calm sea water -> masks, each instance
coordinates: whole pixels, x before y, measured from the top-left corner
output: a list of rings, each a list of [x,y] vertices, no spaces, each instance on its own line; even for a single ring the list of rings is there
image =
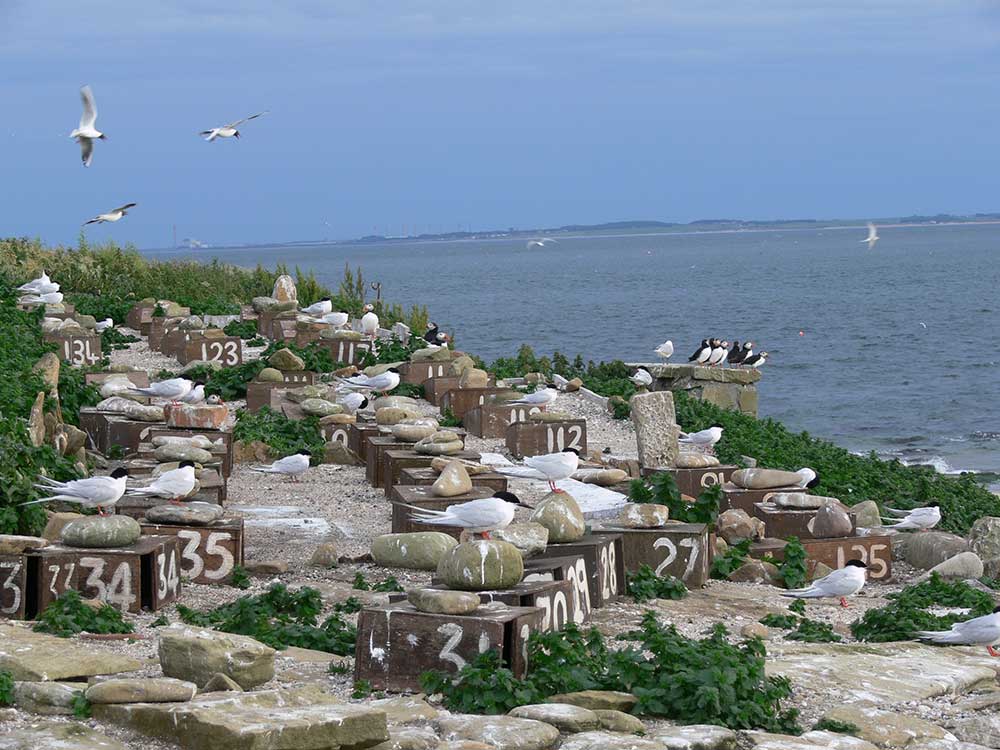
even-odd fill
[[[865,230],[843,229],[577,237],[529,250],[523,241],[477,241],[149,252],[151,256],[215,257],[239,265],[284,263],[315,271],[320,280],[337,287],[346,261],[363,267],[366,279],[383,283],[383,297],[406,304],[426,304],[442,329],[457,332],[459,345],[488,359],[513,353],[524,342],[545,355],[555,350],[596,360],[656,361],[652,349],[668,337],[675,343],[674,361],[684,362],[704,336],[752,340],[771,354],[760,385],[760,413],[857,451],[873,450],[911,462],[932,463],[941,471],[1000,471],[1000,225],[879,229],[882,240],[871,253],[859,241]]]

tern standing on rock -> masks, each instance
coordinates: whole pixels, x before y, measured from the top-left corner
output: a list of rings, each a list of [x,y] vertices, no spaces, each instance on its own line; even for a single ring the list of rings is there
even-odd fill
[[[324,297],[319,301],[311,305],[300,310],[301,314],[313,317],[322,317],[332,312],[332,300],[328,297]]]
[[[535,392],[527,394],[516,400],[506,402],[510,404],[536,406],[546,406],[554,402],[560,394],[558,390],[551,384],[543,388],[539,387]]]
[[[127,215],[128,210],[136,206],[136,203],[129,203],[105,213],[101,214],[90,220],[84,222],[84,226],[95,223],[116,222]]]
[[[473,533],[478,533],[488,540],[489,532],[507,527],[514,519],[516,506],[531,508],[512,493],[498,490],[492,497],[479,499],[449,506],[444,510],[436,510],[401,504],[415,511],[410,518],[420,523],[460,527]]]
[[[76,503],[86,508],[96,508],[102,517],[106,515],[105,509],[113,507],[125,493],[128,474],[128,469],[118,467],[108,476],[98,476],[64,482],[59,482],[41,475],[34,487],[55,494],[21,504],[26,505],[56,501],[62,501]]]
[[[839,598],[842,607],[848,607],[846,597],[855,595],[863,589],[866,581],[866,564],[859,560],[855,559],[847,562],[844,568],[836,570],[824,577],[816,580],[807,588],[782,592],[782,596],[800,599],[817,598]]]
[[[572,448],[566,448],[559,452],[537,456],[526,457],[523,462],[524,466],[515,466],[511,467],[499,466],[495,468],[497,472],[519,477],[544,481],[548,482],[551,490],[556,493],[566,492],[556,487],[555,482],[570,478],[577,470],[579,466],[579,452]]]
[[[993,647],[1000,639],[1000,605],[990,614],[954,624],[946,631],[916,631],[915,636],[920,639],[944,645],[985,645],[990,656],[996,657],[1000,655]]]
[[[223,126],[200,132],[200,135],[205,136],[206,141],[211,142],[218,138],[227,138],[234,137],[240,139],[240,133],[237,126],[254,119],[269,113],[264,111]]]
[[[197,484],[194,461],[185,460],[180,462],[179,467],[165,472],[156,478],[148,485],[130,489],[127,494],[135,496],[163,498],[174,504],[181,504],[181,500],[189,496],[194,490]]]
[[[709,428],[693,433],[680,432],[677,442],[698,447],[711,447],[718,443],[721,438],[723,433],[723,426],[717,423]]]
[[[176,403],[188,395],[195,385],[192,381],[185,378],[173,378],[155,382],[148,387],[142,388],[134,387],[130,389],[133,393],[154,398],[166,399]]]
[[[296,453],[278,460],[269,465],[251,467],[252,470],[264,473],[281,474],[291,477],[292,481],[299,481],[299,477],[309,469],[311,453],[307,450],[303,449]]]
[[[394,367],[378,375],[370,377],[360,373],[349,378],[339,380],[337,390],[364,391],[378,393],[386,393],[395,389],[400,384],[400,374],[398,369]]]
[[[364,308],[365,312],[361,319],[362,333],[370,338],[374,340],[380,324],[378,315],[374,311],[374,306],[368,303]]]
[[[106,135],[96,130],[97,109],[92,91],[88,84],[80,89],[83,111],[78,128],[71,132],[70,137],[75,138],[81,147],[82,164],[88,168],[92,162],[94,140],[106,140]]]

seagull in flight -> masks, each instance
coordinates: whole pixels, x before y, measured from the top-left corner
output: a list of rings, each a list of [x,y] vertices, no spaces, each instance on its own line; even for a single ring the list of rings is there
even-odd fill
[[[233,137],[240,138],[240,133],[237,127],[241,124],[257,118],[269,113],[267,110],[236,121],[230,124],[200,132],[200,135],[205,136],[205,140],[211,142],[218,138],[228,138]]]
[[[95,223],[116,222],[123,218],[128,212],[128,210],[136,206],[136,203],[129,203],[105,213],[101,214],[90,220],[84,222],[84,226]]]
[[[869,221],[867,225],[868,231],[868,235],[866,239],[859,241],[868,244],[868,249],[871,250],[880,238],[877,233],[877,228],[875,224]]]
[[[83,165],[88,168],[91,164],[93,153],[93,140],[106,140],[105,134],[95,129],[97,111],[93,93],[89,85],[84,85],[80,91],[83,107],[83,111],[78,128],[71,132],[70,137],[75,138],[81,147],[81,154]]]
[[[540,239],[533,239],[528,241],[526,245],[527,248],[540,247],[545,247],[549,243],[557,243],[557,241],[551,238],[542,238]]]
[[[841,606],[846,608],[848,605],[845,597],[854,595],[861,591],[865,584],[866,578],[865,570],[868,566],[860,560],[854,559],[847,562],[844,568],[836,570],[824,577],[816,580],[808,588],[791,590],[780,595],[798,599],[823,598],[832,598],[839,597]]]

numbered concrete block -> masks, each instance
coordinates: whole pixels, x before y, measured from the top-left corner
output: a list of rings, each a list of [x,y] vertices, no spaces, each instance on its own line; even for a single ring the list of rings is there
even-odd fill
[[[166,319],[162,317],[155,317],[151,319],[148,331],[148,345],[151,351],[162,351],[162,345],[163,339],[166,333]]]
[[[444,375],[431,377],[423,382],[424,390],[424,398],[432,404],[440,407],[445,394],[451,390],[459,388],[460,377]]]
[[[590,620],[592,607],[586,561],[583,555],[571,554],[561,556],[538,558],[529,558],[524,561],[525,569],[523,584],[553,581],[563,582],[569,584],[570,597],[568,601],[569,608],[568,621],[581,625]]]
[[[885,535],[816,540],[800,539],[807,554],[810,575],[816,563],[821,562],[833,569],[843,568],[848,560],[859,559],[867,565],[868,580],[883,581],[890,579],[892,574],[892,537]],[[768,539],[751,546],[750,554],[757,559],[769,555],[779,560],[783,559],[785,540]]]
[[[274,322],[284,317],[293,321],[295,320],[295,313],[291,311],[265,311],[258,314],[257,319],[257,330],[259,335],[268,338],[273,338],[275,329]]]
[[[328,350],[334,362],[339,362],[345,365],[359,365],[370,348],[369,342],[360,341],[325,339],[320,339],[316,342],[319,346]]]
[[[145,303],[140,302],[131,308],[127,314],[125,322],[126,326],[141,333],[143,325],[148,325],[152,322],[153,318],[152,314],[155,308],[155,304]]]
[[[106,602],[123,611],[137,612],[141,609],[155,611],[176,600],[180,592],[180,541],[174,536],[143,537],[131,547],[110,549],[83,549],[54,545],[30,554],[37,576],[34,585],[34,611],[39,612],[66,590],[77,590],[84,597]]]
[[[611,526],[603,527],[623,536],[624,567],[628,572],[636,573],[642,565],[647,565],[659,576],[672,576],[680,580],[689,588],[703,587],[709,578],[711,558],[710,529],[707,524],[671,524],[659,529],[628,529]]]
[[[391,496],[393,486],[399,483],[402,470],[406,468],[427,468],[431,466],[433,456],[418,453],[411,448],[391,449],[386,452],[385,457],[384,470],[382,478],[382,486],[387,496]],[[477,451],[463,451],[450,457],[467,461],[478,462],[481,456]]]
[[[456,387],[443,394],[438,404],[442,412],[449,411],[458,419],[463,419],[468,412],[483,405],[489,397],[512,392],[508,389],[503,389],[494,387],[478,388],[460,388]]]
[[[231,577],[234,565],[242,565],[244,558],[244,519],[232,518],[220,520],[206,526],[190,526],[141,523],[143,536],[172,536],[177,538],[182,545],[180,553],[180,574],[193,583],[207,584],[226,583]]]
[[[438,472],[428,467],[402,468],[398,479],[393,485],[430,485],[439,477]],[[493,493],[500,491],[506,491],[508,486],[508,478],[504,475],[492,472],[478,474],[470,474],[470,478],[474,487],[481,487],[489,489]]]
[[[696,498],[705,490],[717,484],[725,486],[733,474],[739,467],[732,465],[719,465],[713,467],[699,468],[662,469],[652,468],[643,468],[641,475],[645,477],[664,472],[670,473],[674,478],[681,493]]]
[[[234,367],[242,364],[242,342],[240,338],[228,336],[224,338],[192,338],[187,341],[182,349],[176,354],[180,363],[185,365],[193,361],[200,361],[217,363],[223,367]]]
[[[351,423],[342,424],[330,423],[320,426],[322,435],[326,443],[332,443],[337,442],[341,443],[345,446],[349,447],[349,443]]]
[[[379,433],[367,438],[367,447],[365,455],[366,469],[366,480],[374,487],[379,488],[383,486],[383,480],[386,464],[386,451],[406,449],[413,444],[400,441],[390,434],[386,435]]]
[[[26,619],[26,613],[29,595],[28,588],[28,556],[24,554],[13,554],[9,555],[0,555],[0,617],[14,619]],[[34,617],[36,613],[32,611],[29,616]]]
[[[97,335],[60,335],[56,333],[45,333],[44,341],[57,344],[57,353],[61,360],[75,366],[83,367],[96,365],[102,358],[101,337]]]
[[[442,498],[432,494],[430,485],[395,485],[391,498],[394,502],[392,506],[392,533],[405,533],[421,531],[440,531],[459,539],[463,529],[459,527],[420,523],[412,518],[413,510],[396,503],[403,503],[430,510],[443,510],[449,506],[477,499],[491,497],[493,493],[489,488],[473,486],[472,492],[448,498]]]
[[[399,367],[400,372],[401,382],[417,385],[421,385],[431,378],[440,377],[444,377],[450,373],[451,362],[407,362]]]
[[[297,320],[294,318],[281,317],[273,320],[271,326],[271,338],[276,341],[296,341],[297,325]]]
[[[513,456],[518,458],[548,454],[572,448],[585,455],[587,449],[586,420],[580,419],[555,422],[541,422],[521,421],[511,424],[506,431],[506,446]]]
[[[348,437],[348,447],[363,461],[367,461],[368,438],[381,434],[378,425],[374,422],[369,422],[359,421],[354,424],[349,426]]]
[[[568,554],[582,556],[585,562],[591,608],[600,608],[613,599],[625,593],[625,575],[623,538],[620,533],[594,533],[576,542],[549,545],[539,558],[564,556]]]
[[[365,608],[359,615],[357,644],[355,658],[355,680],[369,680],[375,690],[414,691],[419,689],[420,674],[432,670],[454,674],[479,654],[494,649],[499,651],[505,664],[520,678],[527,671],[527,641],[531,634],[541,632],[544,613],[537,607],[516,607],[461,616],[420,613],[406,602],[374,608]]]
[[[795,536],[801,540],[815,538],[810,530],[808,525],[817,514],[817,510],[793,510],[777,507],[769,503],[756,503],[752,514],[764,522],[766,536],[781,539],[786,539],[790,536]],[[851,534],[856,533],[857,519],[855,512],[847,511],[851,521]]]
[[[87,445],[106,455],[112,446],[120,446],[126,455],[135,453],[141,443],[145,441],[152,426],[165,426],[165,423],[152,423],[129,419],[120,415],[98,411],[92,407],[83,407],[80,411],[80,429],[86,431],[92,443]]]
[[[526,422],[531,414],[542,412],[545,409],[535,406],[495,404],[486,403],[473,409],[466,414],[463,420],[464,427],[472,434],[482,438],[501,439],[507,437],[509,425]]]

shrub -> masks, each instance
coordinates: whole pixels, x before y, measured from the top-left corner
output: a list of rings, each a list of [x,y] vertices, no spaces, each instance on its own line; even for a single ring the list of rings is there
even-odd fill
[[[650,566],[643,564],[635,574],[626,573],[627,585],[627,591],[637,603],[653,599],[667,599],[676,600],[684,598],[689,593],[684,583],[675,577],[671,576],[664,577],[658,576]]]
[[[135,632],[131,623],[125,620],[120,611],[105,603],[98,608],[85,604],[78,591],[70,590],[60,595],[46,607],[37,620],[33,630],[67,638],[82,632],[101,634],[121,634]]]
[[[325,444],[317,417],[310,416],[300,420],[291,420],[281,413],[265,407],[256,413],[245,411],[238,412],[233,434],[235,440],[263,442],[275,453],[285,457],[302,449],[308,449],[312,453],[311,465],[318,465],[324,456]]]
[[[11,672],[3,669],[0,673],[0,706],[12,706],[14,703],[14,680]]]
[[[797,537],[789,537],[783,551],[783,558],[778,568],[779,574],[786,588],[794,589],[803,587],[807,581],[807,555],[803,546]]]
[[[635,503],[656,503],[669,507],[669,515],[671,519],[687,523],[705,523],[713,526],[718,518],[722,494],[721,488],[718,484],[707,488],[700,494],[695,503],[688,503],[683,499],[672,474],[664,471],[655,474],[647,481],[636,479],[630,483],[629,500]]]

